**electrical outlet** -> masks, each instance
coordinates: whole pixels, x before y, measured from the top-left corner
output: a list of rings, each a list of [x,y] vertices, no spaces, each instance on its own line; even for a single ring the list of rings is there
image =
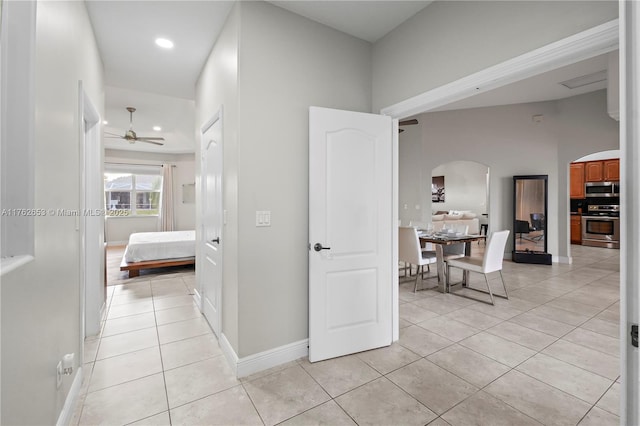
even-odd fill
[[[62,379],[63,373],[62,363],[61,361],[57,364],[56,369],[56,388],[59,389],[62,383]]]

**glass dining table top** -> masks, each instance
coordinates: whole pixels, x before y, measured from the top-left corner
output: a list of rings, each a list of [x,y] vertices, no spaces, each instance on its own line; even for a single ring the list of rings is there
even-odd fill
[[[435,233],[431,235],[424,233],[419,233],[419,237],[422,241],[440,244],[450,244],[468,242],[476,241],[482,239],[487,238],[483,235],[467,235],[445,234],[439,234]]]

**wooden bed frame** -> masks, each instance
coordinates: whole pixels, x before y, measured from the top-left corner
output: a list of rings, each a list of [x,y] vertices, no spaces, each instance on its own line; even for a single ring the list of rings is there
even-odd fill
[[[195,264],[195,257],[176,259],[166,259],[135,262],[128,263],[123,256],[123,258],[120,267],[120,271],[128,271],[129,277],[130,278],[138,277],[140,269],[160,268],[164,267],[188,265]]]

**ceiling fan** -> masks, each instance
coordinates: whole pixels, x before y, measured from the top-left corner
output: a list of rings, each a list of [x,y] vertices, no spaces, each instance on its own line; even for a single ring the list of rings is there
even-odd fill
[[[164,144],[156,141],[162,141],[165,139],[161,137],[138,137],[136,133],[133,129],[132,118],[133,113],[137,109],[133,107],[126,107],[126,109],[130,114],[130,127],[124,136],[108,132],[104,134],[108,134],[107,138],[119,138],[127,140],[131,145],[138,141],[158,145],[164,145]]]
[[[419,124],[419,123],[417,119],[408,119],[410,120],[399,121],[399,127],[404,126],[410,125],[414,125]],[[405,130],[403,129],[399,129],[399,133],[403,132]]]

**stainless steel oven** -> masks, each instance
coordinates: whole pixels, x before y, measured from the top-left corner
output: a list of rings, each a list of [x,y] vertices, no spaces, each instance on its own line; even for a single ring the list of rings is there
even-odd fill
[[[619,182],[615,181],[613,182],[589,182],[585,183],[585,195],[587,198],[600,197],[619,197],[620,187]]]
[[[590,246],[620,249],[620,244],[619,205],[589,205],[587,211],[582,217],[582,245]]]

